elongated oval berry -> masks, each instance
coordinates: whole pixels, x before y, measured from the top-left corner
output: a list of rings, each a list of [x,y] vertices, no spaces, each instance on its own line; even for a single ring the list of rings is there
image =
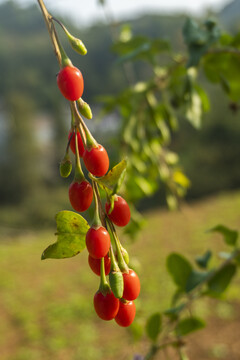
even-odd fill
[[[116,225],[121,227],[125,226],[129,223],[131,215],[129,206],[128,205],[126,201],[120,196],[116,196],[114,200],[114,207],[111,213],[109,215],[109,213],[111,206],[110,202],[105,203],[105,207],[106,213],[107,213],[110,220]]]
[[[82,157],[84,152],[84,147],[83,142],[81,136],[79,132],[77,132],[77,136],[78,148],[79,156]],[[70,146],[70,147],[73,153],[75,154],[76,152],[75,140],[75,136],[74,132],[70,131],[68,137],[69,140],[71,137]]]
[[[94,307],[97,314],[102,320],[104,320],[108,321],[114,319],[118,312],[119,306],[119,300],[113,295],[112,291],[104,295],[99,291],[97,291],[94,297]]]
[[[125,302],[120,301],[119,308],[117,315],[116,314],[115,320],[117,323],[119,325],[123,327],[127,327],[131,325],[134,320],[136,312],[136,308],[134,303],[133,301]]]
[[[96,259],[92,257],[89,254],[88,259],[88,261],[89,265],[92,270],[96,275],[100,276],[101,268],[101,259]],[[108,275],[110,272],[111,264],[111,260],[109,256],[107,254],[104,258],[105,274],[106,275]]]
[[[110,236],[108,232],[104,227],[100,226],[96,228],[95,227],[91,227],[88,231],[86,235],[86,245],[90,256],[96,259],[99,259],[106,256],[109,250],[110,246]]]
[[[123,298],[130,301],[134,300],[139,296],[140,290],[140,281],[137,274],[131,269],[130,268],[128,273],[123,273],[124,289],[123,294]]]
[[[89,152],[86,148],[83,155],[83,158],[85,165],[89,172],[98,177],[102,177],[103,176],[107,173],[109,166],[109,158],[107,152],[103,146],[101,145],[97,145],[99,146],[95,148],[93,147]]]
[[[91,184],[88,181],[84,180],[80,182],[76,181],[72,182],[69,188],[69,199],[73,209],[79,212],[83,212],[87,210],[90,206],[92,202],[93,198],[93,192]]]
[[[84,84],[83,77],[81,72],[78,68],[71,66],[64,66],[66,67],[62,68],[58,74],[57,79],[57,83],[60,90],[63,96],[70,101],[76,101],[82,96],[84,88]]]

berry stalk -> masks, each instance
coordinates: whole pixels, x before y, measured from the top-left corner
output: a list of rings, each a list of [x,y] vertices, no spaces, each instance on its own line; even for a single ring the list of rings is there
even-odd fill
[[[61,67],[61,55],[60,50],[58,45],[59,43],[56,32],[54,26],[52,22],[52,17],[46,8],[46,7],[43,0],[37,0],[43,15],[49,34],[54,50],[56,56],[60,67]]]

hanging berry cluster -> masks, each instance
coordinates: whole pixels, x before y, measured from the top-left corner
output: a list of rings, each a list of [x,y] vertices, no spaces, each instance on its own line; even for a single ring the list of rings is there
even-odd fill
[[[68,141],[65,155],[60,164],[60,173],[62,177],[68,177],[72,171],[72,165],[69,153],[70,148],[75,157],[74,179],[69,187],[69,198],[72,208],[79,213],[85,212],[90,206],[94,199],[94,217],[90,227],[80,215],[76,215],[83,227],[78,230],[84,237],[84,241],[89,253],[88,260],[89,265],[93,272],[100,277],[100,286],[94,297],[94,307],[97,314],[103,320],[115,320],[119,326],[127,327],[133,322],[136,311],[134,301],[138,296],[140,291],[140,282],[136,272],[128,267],[129,259],[128,253],[121,244],[116,231],[115,226],[123,227],[127,225],[131,216],[128,204],[121,196],[117,195],[123,176],[122,176],[126,166],[121,163],[109,171],[109,159],[108,154],[104,147],[97,142],[89,130],[83,118],[92,119],[92,113],[90,107],[82,98],[84,87],[84,81],[81,71],[75,67],[67,56],[59,41],[53,21],[59,22],[74,50],[83,55],[87,52],[82,42],[71,35],[61,22],[50,16],[41,0],[39,2],[43,12],[49,31],[58,54],[58,58],[60,66],[60,71],[57,76],[57,84],[62,95],[69,101],[71,112],[71,128],[68,135]],[[68,241],[68,245],[57,243],[49,246],[43,254],[42,259],[49,257],[59,258],[75,256],[79,251],[74,250],[78,241],[74,237],[74,242]],[[103,206],[103,200],[100,195],[99,186],[106,192],[105,206]],[[89,180],[86,179],[81,166],[81,158],[88,173]]]

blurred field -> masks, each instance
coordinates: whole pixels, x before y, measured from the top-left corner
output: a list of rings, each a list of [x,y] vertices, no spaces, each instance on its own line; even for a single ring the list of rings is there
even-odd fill
[[[135,353],[143,353],[147,344],[145,339],[140,343],[134,343],[129,331],[120,328],[113,322],[105,323],[97,319],[92,304],[92,298],[98,287],[98,279],[88,268],[86,251],[72,259],[40,261],[41,252],[46,246],[55,241],[54,230],[50,231],[23,234],[16,237],[7,237],[0,244],[0,348],[1,360],[61,360],[132,359]],[[219,235],[205,234],[206,230],[220,223],[224,224],[232,228],[240,229],[240,191],[216,196],[191,205],[184,205],[180,212],[171,213],[161,210],[146,213],[148,223],[137,242],[126,245],[138,271],[142,284],[141,296],[137,303],[138,310],[136,322],[141,323],[154,311],[162,311],[167,307],[174,288],[165,269],[165,257],[172,251],[183,252],[192,262],[195,256],[210,248],[214,250],[226,250]],[[192,359],[228,359],[234,360],[240,358],[240,348],[236,336],[240,321],[239,301],[240,279],[235,279],[234,285],[227,293],[228,303],[215,306],[215,302],[201,302],[195,310],[198,316],[211,317],[209,328],[193,335],[189,340],[189,349]],[[218,329],[223,321],[226,331],[221,333]]]

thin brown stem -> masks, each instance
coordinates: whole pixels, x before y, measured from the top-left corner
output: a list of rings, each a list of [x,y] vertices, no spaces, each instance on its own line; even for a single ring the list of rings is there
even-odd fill
[[[45,5],[43,0],[37,0],[43,15],[49,34],[54,50],[56,56],[60,67],[61,65],[61,56],[58,44],[58,41],[55,29],[52,22],[52,17],[50,13],[48,11]]]

